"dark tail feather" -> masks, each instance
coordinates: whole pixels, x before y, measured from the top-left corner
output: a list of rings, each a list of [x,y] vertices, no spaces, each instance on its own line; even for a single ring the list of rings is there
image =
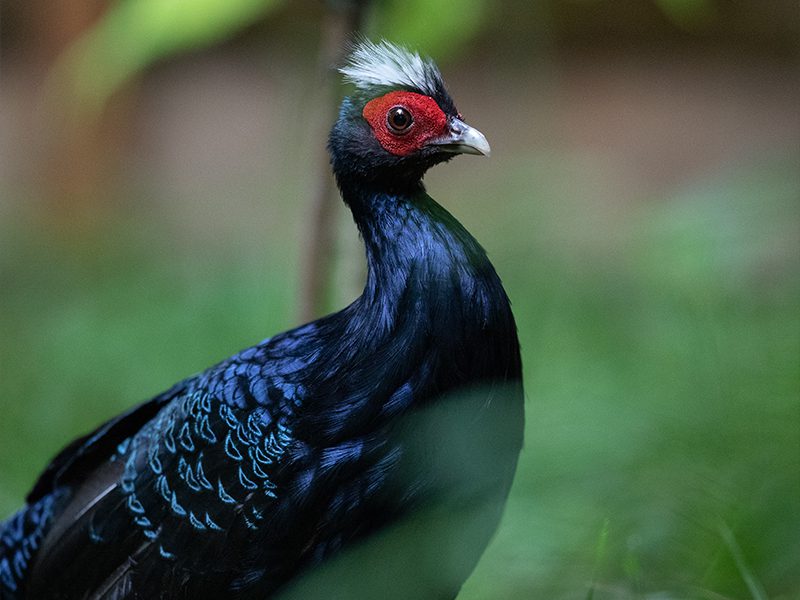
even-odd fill
[[[53,518],[62,505],[67,495],[64,490],[56,490],[39,499],[33,504],[22,509],[0,525],[0,599],[11,600],[23,594],[27,573],[41,542],[52,524]]]

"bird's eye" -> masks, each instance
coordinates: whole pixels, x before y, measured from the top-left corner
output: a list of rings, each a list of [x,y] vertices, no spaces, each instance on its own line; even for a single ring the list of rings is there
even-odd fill
[[[401,106],[395,106],[388,111],[387,116],[387,123],[389,127],[394,133],[399,134],[405,133],[411,126],[414,121],[411,114],[408,110]]]

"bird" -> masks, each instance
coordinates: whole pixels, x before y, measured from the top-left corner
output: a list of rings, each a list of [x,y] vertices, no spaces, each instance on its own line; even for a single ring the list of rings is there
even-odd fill
[[[509,298],[484,249],[466,229],[427,193],[422,178],[429,169],[460,154],[489,155],[487,138],[459,113],[434,60],[388,40],[355,40],[338,69],[351,90],[342,102],[327,143],[335,182],[363,241],[368,273],[362,294],[344,309],[264,340],[181,382],[67,445],[41,473],[20,510],[0,525],[0,598],[139,599],[166,598],[243,598],[315,597],[310,582],[317,581],[323,598],[454,598],[497,529],[523,444],[524,399],[519,341]],[[486,198],[493,211],[500,198]]]

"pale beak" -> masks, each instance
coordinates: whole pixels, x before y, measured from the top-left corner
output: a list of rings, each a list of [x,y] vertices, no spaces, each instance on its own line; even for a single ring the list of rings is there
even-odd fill
[[[471,127],[457,118],[449,118],[449,132],[444,136],[431,141],[429,144],[436,146],[442,151],[460,154],[469,154],[489,156],[490,152],[490,146],[484,135],[476,129]]]

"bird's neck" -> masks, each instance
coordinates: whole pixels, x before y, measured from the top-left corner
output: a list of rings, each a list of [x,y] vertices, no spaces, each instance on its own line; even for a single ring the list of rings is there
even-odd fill
[[[376,333],[393,329],[400,318],[411,313],[429,325],[442,322],[440,312],[458,314],[467,326],[478,322],[485,323],[497,314],[510,315],[507,298],[498,278],[483,249],[454,217],[427,195],[421,183],[405,187],[386,187],[344,184],[340,183],[344,200],[351,208],[365,245],[368,267],[367,283],[358,304],[361,311],[368,314]],[[467,314],[467,307],[475,314]]]
[[[447,212],[426,194],[421,184],[408,189],[372,188],[362,185],[350,186],[339,181],[343,197],[351,209],[365,244],[369,274],[363,294],[347,308],[317,322],[310,333],[320,342],[315,348],[315,377],[307,385],[315,387],[315,417],[308,422],[318,424],[319,415],[334,415],[326,425],[326,435],[337,440],[363,432],[377,422],[453,390],[469,386],[520,381],[521,369],[516,329],[507,296],[481,245]],[[309,426],[315,437],[321,435],[319,426]],[[355,391],[343,401],[341,389]]]

